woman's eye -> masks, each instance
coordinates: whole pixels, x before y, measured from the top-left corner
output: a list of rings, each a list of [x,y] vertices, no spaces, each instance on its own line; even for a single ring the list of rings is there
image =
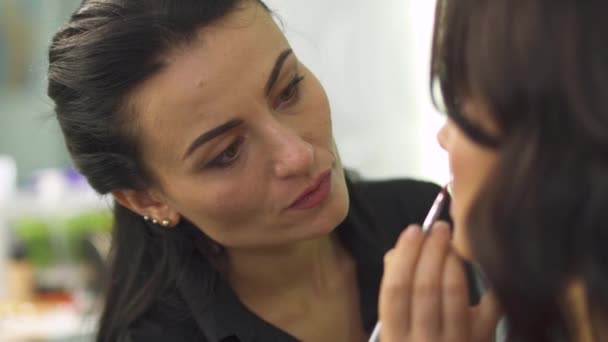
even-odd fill
[[[229,146],[210,162],[206,166],[213,167],[225,167],[230,165],[235,162],[238,158],[244,138],[241,137],[234,142]]]
[[[305,78],[302,76],[296,76],[290,83],[283,91],[279,96],[277,107],[280,107],[281,105],[288,104],[296,100],[299,92],[299,83]]]

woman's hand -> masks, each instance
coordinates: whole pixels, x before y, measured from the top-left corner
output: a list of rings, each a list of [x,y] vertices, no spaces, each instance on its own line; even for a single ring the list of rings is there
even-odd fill
[[[469,306],[468,289],[461,258],[452,250],[450,243],[450,232],[448,224],[439,221],[433,227],[430,235],[425,237],[418,226],[410,226],[401,235],[396,245],[385,257],[384,274],[381,286],[379,304],[379,316],[382,323],[381,342],[440,342],[444,341],[457,342],[483,342],[494,341],[494,335],[499,315],[497,304],[491,293],[484,295],[480,304],[474,307]]]

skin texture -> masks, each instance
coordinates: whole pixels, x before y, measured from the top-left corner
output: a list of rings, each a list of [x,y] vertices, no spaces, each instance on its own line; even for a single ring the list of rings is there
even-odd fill
[[[256,249],[280,246],[328,234],[345,216],[348,204],[343,172],[332,134],[329,104],[323,88],[314,76],[292,53],[285,59],[276,82],[267,96],[265,89],[278,57],[290,48],[283,35],[270,16],[255,5],[248,4],[202,32],[192,44],[176,50],[165,57],[166,68],[141,86],[131,97],[131,103],[137,113],[138,133],[145,161],[158,183],[134,202],[135,209],[160,218],[169,217],[173,223],[185,216],[210,237],[228,248]],[[331,169],[332,181],[330,196],[321,206],[312,210],[288,210],[291,203],[323,173]],[[201,135],[232,120],[240,120],[239,124],[186,154],[193,142]],[[301,81],[294,85],[293,81],[301,77]]]

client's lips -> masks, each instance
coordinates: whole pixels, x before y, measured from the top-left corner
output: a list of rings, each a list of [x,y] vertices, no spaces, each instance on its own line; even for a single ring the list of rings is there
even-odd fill
[[[328,196],[330,192],[331,186],[331,170],[328,170],[320,175],[317,179],[311,186],[307,187],[289,207],[289,209],[308,209],[313,208],[317,206],[323,202]]]

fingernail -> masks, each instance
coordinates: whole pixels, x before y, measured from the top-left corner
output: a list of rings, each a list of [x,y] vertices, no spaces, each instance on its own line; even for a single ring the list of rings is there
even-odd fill
[[[421,234],[421,230],[420,230],[419,226],[415,225],[410,225],[412,226],[407,227],[405,233],[405,237],[408,238],[412,238],[417,236]]]
[[[450,229],[448,225],[443,223],[439,223],[441,224],[436,224],[433,228],[433,233],[438,234],[443,234],[447,235],[451,234]]]

